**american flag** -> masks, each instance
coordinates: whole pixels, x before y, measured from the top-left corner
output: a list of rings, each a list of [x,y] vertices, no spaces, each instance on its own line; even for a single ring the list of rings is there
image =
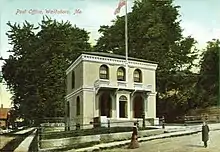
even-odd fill
[[[118,4],[118,6],[115,11],[114,14],[115,15],[119,13],[120,13],[120,9],[124,6],[126,5],[126,0],[120,0]]]

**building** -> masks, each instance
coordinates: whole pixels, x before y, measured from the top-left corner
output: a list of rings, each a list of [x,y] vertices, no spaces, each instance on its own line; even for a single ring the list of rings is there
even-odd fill
[[[110,122],[129,122],[133,122],[138,120],[142,123],[142,116],[146,119],[144,124],[155,124],[159,123],[158,118],[156,118],[156,72],[157,64],[149,61],[129,57],[128,62],[128,77],[126,81],[126,61],[124,56],[117,55],[109,53],[91,52],[85,52],[80,55],[70,66],[66,71],[67,79],[66,113],[66,124],[69,129],[74,129],[77,124],[84,128],[99,118],[101,122],[111,121]]]
[[[9,115],[10,108],[5,108],[4,109],[3,104],[1,104],[0,111],[0,127],[6,127],[9,125],[7,124]]]
[[[7,123],[9,115],[9,111],[10,111],[12,105],[11,104],[11,97],[12,97],[11,93],[7,90],[7,86],[5,81],[2,77],[2,73],[0,70],[0,106],[1,104],[0,111],[0,127],[9,127],[6,125],[8,125]]]

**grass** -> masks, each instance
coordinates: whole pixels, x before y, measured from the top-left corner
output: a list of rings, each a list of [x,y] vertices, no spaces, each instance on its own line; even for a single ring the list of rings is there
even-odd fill
[[[83,136],[93,135],[102,134],[116,133],[125,132],[130,132],[132,131],[132,127],[113,127],[109,129],[104,127],[100,128],[87,129],[77,130],[66,131],[50,132],[44,132],[41,135],[41,139],[56,139],[72,137]],[[147,130],[154,129],[154,128],[141,128],[138,130]]]

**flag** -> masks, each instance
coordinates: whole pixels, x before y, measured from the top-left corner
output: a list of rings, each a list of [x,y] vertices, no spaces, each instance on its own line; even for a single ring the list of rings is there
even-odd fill
[[[115,11],[114,14],[115,15],[119,13],[120,13],[120,9],[124,6],[126,5],[126,0],[120,0],[118,6]]]

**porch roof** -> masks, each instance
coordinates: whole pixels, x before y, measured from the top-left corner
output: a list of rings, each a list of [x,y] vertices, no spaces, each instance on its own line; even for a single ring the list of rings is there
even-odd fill
[[[127,87],[123,87],[109,86],[102,86],[102,85],[96,88],[103,89],[108,90],[106,89],[113,90],[124,90],[131,91],[134,92],[132,91],[141,92],[153,92],[149,89],[145,88],[137,88],[133,87],[135,88]]]

